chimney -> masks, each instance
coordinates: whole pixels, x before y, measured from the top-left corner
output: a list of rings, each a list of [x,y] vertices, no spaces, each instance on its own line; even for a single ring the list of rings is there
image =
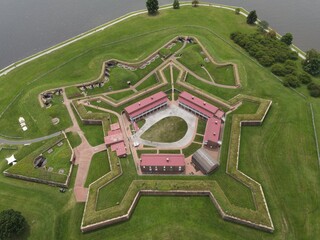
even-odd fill
[[[217,121],[215,121],[215,124],[217,124]]]
[[[215,136],[216,134],[214,131],[213,135]]]
[[[153,100],[153,97],[151,97],[151,100]]]
[[[141,104],[139,101],[138,105],[140,106]]]
[[[166,161],[169,162],[169,158],[166,158]]]
[[[194,99],[194,96],[192,96],[192,99]]]
[[[203,102],[204,105],[206,105],[206,102]]]

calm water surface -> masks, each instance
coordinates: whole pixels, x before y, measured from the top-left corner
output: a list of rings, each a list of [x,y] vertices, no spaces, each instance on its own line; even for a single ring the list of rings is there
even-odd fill
[[[115,18],[119,17],[128,12],[145,8],[145,0],[0,0],[0,69],[20,59],[28,56],[81,33]],[[320,33],[319,29],[320,19],[320,0],[251,0],[218,0],[216,1],[208,0],[208,2],[232,5],[241,6],[249,10],[256,9],[260,19],[268,21],[272,27],[280,33],[291,32],[294,36],[294,40],[295,44],[304,50],[312,48],[320,49]],[[173,0],[159,0],[160,5],[170,3]]]

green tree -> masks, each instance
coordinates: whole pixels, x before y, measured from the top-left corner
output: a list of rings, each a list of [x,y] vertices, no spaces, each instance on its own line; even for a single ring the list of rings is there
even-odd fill
[[[150,15],[154,15],[158,13],[159,5],[158,0],[147,0],[146,5],[148,12]]]
[[[257,17],[258,18],[255,10],[254,10],[250,12],[247,17],[247,23],[249,24],[253,24],[257,21]]]
[[[286,74],[290,74],[297,75],[297,66],[295,61],[290,60],[286,60],[284,64],[284,69],[285,67]]]
[[[197,7],[199,3],[199,1],[197,0],[193,0],[192,2],[192,6],[195,7]]]
[[[277,63],[275,64],[273,64],[271,68],[271,72],[276,75],[279,76],[285,76],[286,74],[286,70],[283,64]]]
[[[180,5],[179,0],[174,0],[173,5],[173,9],[179,9],[180,7]]]
[[[273,58],[270,56],[265,55],[260,58],[258,58],[259,63],[264,66],[266,67],[270,67],[274,62],[274,58]]]
[[[289,87],[296,88],[300,86],[300,83],[298,78],[294,75],[290,75],[292,74],[288,75],[285,78],[284,82],[284,86]]]
[[[0,213],[0,239],[9,239],[14,236],[16,236],[22,233],[26,226],[26,221],[24,217],[22,216],[20,212],[15,211],[12,209],[8,210],[5,210]]]
[[[288,46],[292,44],[293,38],[292,34],[290,33],[286,33],[286,34],[282,36],[281,41],[288,45]]]
[[[240,8],[236,8],[235,10],[235,14],[239,15],[241,11],[241,9]]]
[[[302,63],[304,71],[305,71],[314,76],[320,74],[320,53],[319,53],[314,49],[312,49],[306,52],[306,58]]]
[[[273,39],[276,39],[276,32],[274,30],[270,30],[267,34],[267,36]]]
[[[315,83],[311,82],[307,87],[311,96],[314,97],[320,97],[320,85],[319,85]]]
[[[309,75],[306,73],[302,73],[298,75],[299,81],[304,84],[308,84],[312,82],[312,80],[310,76],[311,75]]]

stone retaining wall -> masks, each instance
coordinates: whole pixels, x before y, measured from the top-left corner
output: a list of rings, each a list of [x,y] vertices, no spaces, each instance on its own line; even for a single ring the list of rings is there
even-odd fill
[[[3,172],[4,176],[8,177],[17,178],[17,179],[29,181],[39,183],[46,184],[51,186],[67,188],[68,186],[68,178],[67,181],[64,183],[60,183],[52,181],[44,180],[36,178],[30,177],[28,177],[21,175],[9,173],[6,171]]]
[[[85,226],[81,226],[81,232],[87,232],[92,231],[100,228],[106,226],[125,221],[129,220],[135,208],[136,207],[141,196],[208,196],[216,208],[223,219],[227,221],[244,225],[251,227],[268,232],[273,232],[274,229],[268,226],[263,225],[254,223],[249,221],[226,214],[223,210],[214,196],[210,191],[195,191],[173,190],[169,191],[147,190],[140,190],[136,195],[127,213],[121,216],[103,221],[93,224]]]

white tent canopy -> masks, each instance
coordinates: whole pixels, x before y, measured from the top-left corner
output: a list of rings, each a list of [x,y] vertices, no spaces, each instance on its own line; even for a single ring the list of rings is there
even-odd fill
[[[10,164],[12,163],[17,160],[15,159],[14,155],[10,156],[12,157],[6,158],[6,159],[9,165]]]
[[[24,123],[25,121],[26,120],[22,117],[19,117],[19,123]]]

